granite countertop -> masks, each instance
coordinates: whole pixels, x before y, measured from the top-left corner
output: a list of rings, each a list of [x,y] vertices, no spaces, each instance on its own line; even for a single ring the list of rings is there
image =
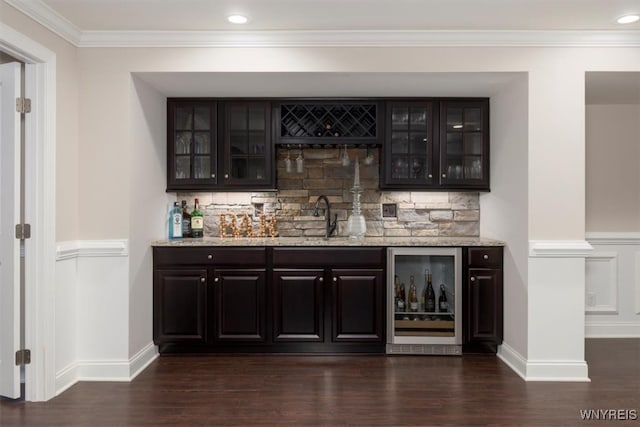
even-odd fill
[[[335,246],[382,246],[386,247],[399,246],[422,246],[431,247],[444,246],[448,247],[469,246],[504,246],[505,242],[491,239],[468,237],[367,237],[361,240],[354,240],[347,237],[332,237],[328,239],[320,237],[287,237],[265,238],[223,238],[205,237],[203,238],[189,238],[174,240],[161,240],[152,242],[152,246],[176,247],[205,246],[297,246],[312,247]]]

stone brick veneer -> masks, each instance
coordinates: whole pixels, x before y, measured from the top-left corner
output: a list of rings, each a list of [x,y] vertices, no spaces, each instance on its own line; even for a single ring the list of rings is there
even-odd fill
[[[262,205],[266,214],[277,214],[277,230],[281,236],[323,236],[325,232],[325,222],[322,216],[315,218],[312,214],[318,195],[325,195],[330,199],[332,216],[338,213],[338,235],[346,235],[347,220],[352,208],[352,192],[355,159],[357,155],[360,160],[360,182],[363,189],[361,200],[362,212],[367,220],[367,236],[418,236],[479,237],[479,194],[475,192],[431,192],[409,191],[383,191],[378,189],[379,171],[379,149],[370,149],[375,158],[371,165],[363,164],[366,153],[364,148],[352,148],[347,151],[351,162],[349,166],[341,166],[341,150],[330,148],[304,148],[304,173],[287,173],[285,167],[286,149],[278,148],[277,153],[277,192],[249,192],[177,193],[178,200],[187,200],[191,210],[195,196],[199,199],[205,215],[205,236],[218,236],[218,221],[221,213],[250,214],[257,228],[257,219],[254,215],[256,206]],[[382,203],[397,204],[397,217],[382,218]],[[295,169],[295,159],[301,151],[297,148],[292,148],[289,154]]]

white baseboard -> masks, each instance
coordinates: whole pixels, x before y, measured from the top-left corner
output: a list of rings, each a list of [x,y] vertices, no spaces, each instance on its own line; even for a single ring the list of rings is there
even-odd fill
[[[499,347],[497,356],[517,374],[526,381],[581,382],[590,382],[588,375],[588,368],[586,362],[582,361],[555,361],[551,360],[537,361],[528,360],[507,344],[503,344]]]
[[[90,361],[86,360],[73,363],[64,368],[56,374],[56,395],[60,394],[75,384],[80,381],[99,381],[122,382],[128,382],[132,380],[138,375],[158,357],[157,347],[152,343],[150,343],[128,360],[124,360]]]
[[[588,319],[585,326],[586,333],[585,334],[587,338],[640,338],[640,322],[603,321],[599,322],[590,322]]]
[[[508,366],[517,374],[522,378],[526,380],[526,359],[522,355],[507,344],[503,343],[498,347],[497,357],[500,359]]]

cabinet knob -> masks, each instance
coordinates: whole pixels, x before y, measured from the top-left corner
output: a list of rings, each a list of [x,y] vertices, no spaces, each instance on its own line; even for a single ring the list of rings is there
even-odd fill
[[[205,277],[201,277],[200,280],[202,283],[206,282],[206,278]]]
[[[470,280],[470,281],[475,282],[476,278],[475,277],[471,277]]]
[[[427,138],[423,138],[423,142],[427,142]]]
[[[217,282],[215,283],[219,282],[219,278],[217,276],[215,279],[214,277],[214,282]]]
[[[230,178],[229,177],[229,174],[225,174],[224,177],[226,179]]]
[[[214,255],[211,254],[207,255],[207,259],[210,260],[214,259],[213,258],[213,256]]]
[[[217,176],[215,174],[211,174],[211,178],[215,178]]]
[[[324,280],[324,278],[323,277],[319,277],[318,281],[319,279],[319,282],[323,282]]]
[[[446,178],[447,175],[444,173],[442,174],[442,178]]]
[[[337,277],[333,277],[333,282],[337,282],[338,281]]]
[[[490,257],[486,254],[484,254],[483,257],[484,260],[488,260],[489,258]]]
[[[428,178],[430,179],[434,177],[433,176],[432,174],[428,174]]]

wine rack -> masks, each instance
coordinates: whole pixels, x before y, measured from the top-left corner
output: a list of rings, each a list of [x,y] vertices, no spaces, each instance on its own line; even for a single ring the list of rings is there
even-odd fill
[[[377,102],[305,103],[284,103],[277,105],[280,121],[278,142],[282,144],[330,144],[350,142],[360,144],[367,144],[378,143],[378,114],[379,108]]]

